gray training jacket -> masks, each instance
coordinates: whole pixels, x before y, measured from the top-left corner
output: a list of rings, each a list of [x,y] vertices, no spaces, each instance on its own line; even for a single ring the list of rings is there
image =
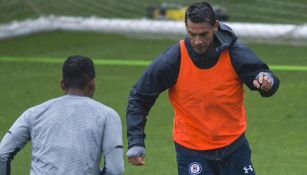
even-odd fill
[[[48,101],[25,111],[17,120],[9,130],[0,143],[0,174],[5,175],[10,174],[10,162],[18,151],[23,148],[28,141],[32,140],[32,158],[30,175],[97,175],[102,173],[99,167],[102,154],[104,155],[105,165],[104,170],[104,174],[119,175],[123,173],[124,166],[122,140],[122,131],[120,118],[118,114],[112,109],[88,97],[66,95]]]

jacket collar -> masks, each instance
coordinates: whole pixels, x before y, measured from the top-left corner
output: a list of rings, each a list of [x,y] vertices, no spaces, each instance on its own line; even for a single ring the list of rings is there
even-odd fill
[[[228,48],[237,41],[237,37],[234,33],[232,29],[230,27],[223,23],[219,22],[219,25],[218,30],[215,34],[215,37],[218,43],[218,48],[217,46],[216,50],[218,53],[227,48]]]

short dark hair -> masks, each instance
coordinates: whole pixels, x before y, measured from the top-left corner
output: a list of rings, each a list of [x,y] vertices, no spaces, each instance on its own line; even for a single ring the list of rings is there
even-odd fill
[[[191,22],[196,23],[200,23],[207,22],[212,26],[214,26],[216,19],[217,19],[214,11],[212,7],[209,3],[205,2],[200,2],[198,3],[194,3],[190,4],[186,11],[185,16],[185,24],[187,24],[187,22],[188,18]]]
[[[63,70],[62,68],[63,74],[63,82],[65,87],[68,88],[76,88],[83,89],[89,82],[95,78],[95,71],[93,62],[90,58],[78,55],[74,56],[71,56],[66,59],[63,65]]]

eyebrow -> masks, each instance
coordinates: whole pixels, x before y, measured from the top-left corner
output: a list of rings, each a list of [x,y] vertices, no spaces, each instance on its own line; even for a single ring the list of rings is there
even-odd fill
[[[201,33],[197,33],[191,32],[189,29],[188,32],[190,34],[196,35],[200,35],[210,33],[207,31],[205,31]]]

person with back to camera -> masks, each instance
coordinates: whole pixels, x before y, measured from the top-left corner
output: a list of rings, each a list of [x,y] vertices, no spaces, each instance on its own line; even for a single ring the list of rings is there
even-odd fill
[[[174,110],[173,140],[174,140],[179,175],[255,175],[255,171],[251,161],[251,153],[245,133],[246,129],[246,114],[244,106],[244,94],[243,83],[251,90],[256,90],[264,97],[270,97],[276,92],[279,86],[279,80],[270,70],[268,66],[263,62],[245,45],[240,43],[231,28],[217,20],[211,5],[205,2],[191,4],[187,9],[185,15],[185,24],[187,32],[187,37],[169,48],[157,58],[153,62],[145,71],[131,90],[129,97],[126,117],[127,121],[128,150],[126,154],[130,163],[137,166],[145,165],[145,135],[144,130],[148,113],[158,97],[163,91],[168,89],[169,99]]]
[[[49,100],[39,105],[30,108],[21,115],[12,126],[2,140],[0,144],[0,175],[10,174],[10,162],[18,151],[30,140],[32,141],[32,158],[30,175],[48,175],[46,174],[58,175],[62,174],[69,175],[122,175],[124,168],[122,138],[122,131],[120,118],[116,111],[109,107],[92,99],[95,91],[95,72],[94,65],[91,59],[85,56],[72,56],[67,58],[63,66],[63,78],[60,84],[65,94],[66,95]],[[104,157],[104,167],[102,171],[99,166],[102,153]]]

